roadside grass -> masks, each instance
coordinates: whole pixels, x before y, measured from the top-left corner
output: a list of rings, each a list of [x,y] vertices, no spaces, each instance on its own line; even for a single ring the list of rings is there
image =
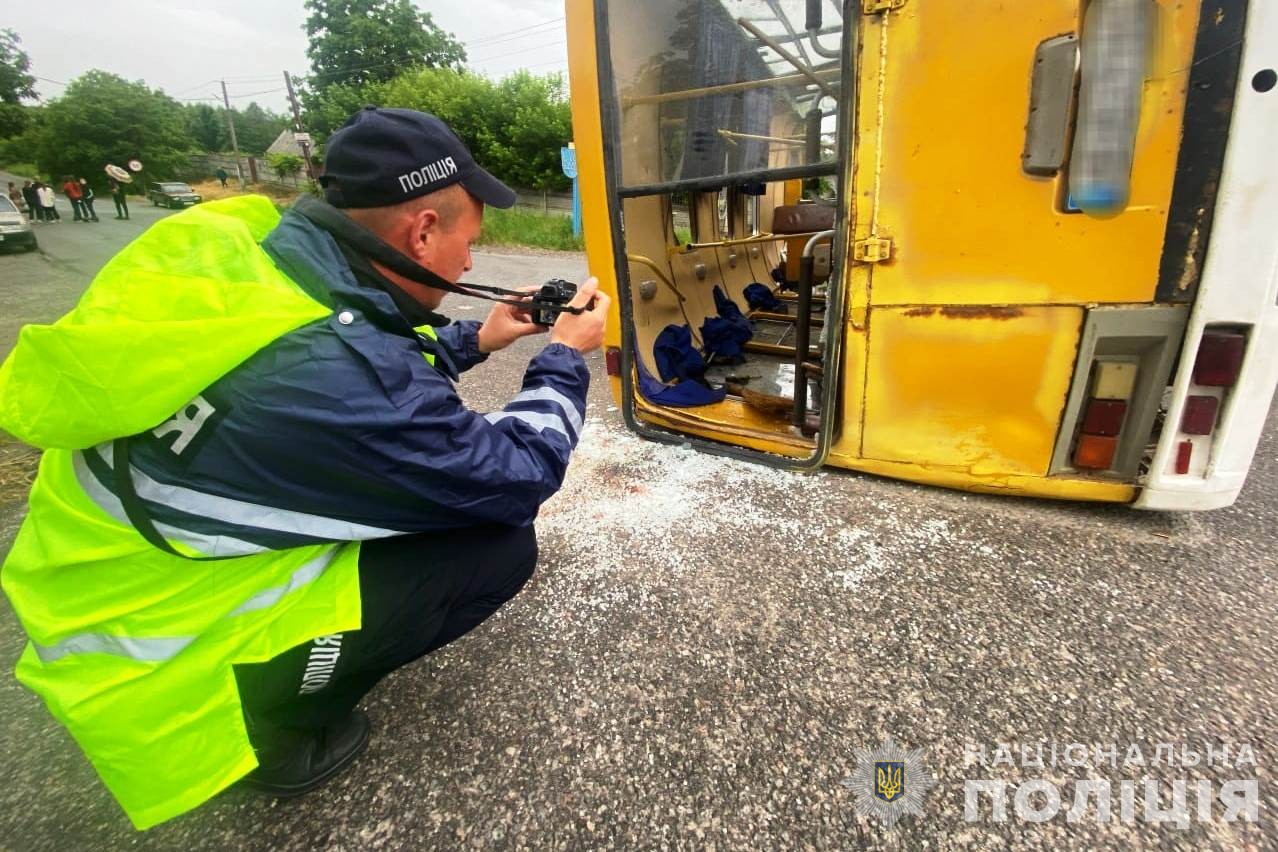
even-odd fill
[[[33,163],[21,162],[13,163],[0,163],[0,169],[20,177],[35,179],[39,176],[37,168]]]
[[[191,183],[192,190],[198,194],[205,200],[218,200],[248,194],[257,194],[264,195],[276,202],[292,203],[304,190],[266,183],[248,184],[246,193],[240,191],[236,180],[231,178],[224,189],[219,180],[213,179]]]
[[[490,207],[485,209],[483,227],[478,244],[500,246],[524,246],[565,251],[581,251],[585,248],[581,238],[573,235],[571,217],[516,208],[505,210]]]
[[[518,208],[504,210],[489,207],[485,209],[483,228],[477,244],[491,246],[518,246],[567,251],[581,251],[585,248],[582,239],[573,235],[571,217]],[[270,197],[282,211],[303,192],[275,184],[249,184],[248,192]],[[190,184],[193,190],[208,201],[238,196],[242,194],[233,180],[228,181],[228,186],[224,189],[218,180],[208,180]]]

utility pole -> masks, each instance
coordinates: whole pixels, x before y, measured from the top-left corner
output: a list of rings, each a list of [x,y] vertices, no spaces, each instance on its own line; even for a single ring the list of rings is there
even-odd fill
[[[230,138],[235,158],[236,171],[241,191],[245,191],[246,186],[241,165],[234,123],[225,81],[222,79],[221,84],[222,93],[227,117]]]
[[[294,119],[294,134],[303,133],[299,104],[295,95],[289,72],[285,70],[284,77]],[[302,150],[308,176],[313,182],[316,178],[310,154],[309,136],[304,135],[298,141]]]

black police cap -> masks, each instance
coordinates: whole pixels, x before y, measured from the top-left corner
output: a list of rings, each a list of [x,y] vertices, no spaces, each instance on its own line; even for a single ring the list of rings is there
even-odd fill
[[[344,208],[382,207],[400,203],[459,183],[474,197],[485,204],[500,208],[511,208],[516,202],[516,193],[476,163],[467,148],[445,123],[435,116],[414,110],[368,106],[350,118],[327,142],[323,175],[320,179],[327,201],[334,206]]]

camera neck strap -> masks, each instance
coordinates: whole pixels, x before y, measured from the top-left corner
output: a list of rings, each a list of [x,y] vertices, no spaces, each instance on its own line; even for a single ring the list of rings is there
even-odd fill
[[[529,293],[493,286],[461,282],[454,284],[422,266],[383,240],[373,232],[328,203],[309,194],[303,194],[290,208],[350,248],[401,276],[422,285],[449,292],[514,306],[526,310],[541,309],[557,313],[582,314],[585,308],[544,301],[529,297]],[[505,295],[514,298],[498,298]]]

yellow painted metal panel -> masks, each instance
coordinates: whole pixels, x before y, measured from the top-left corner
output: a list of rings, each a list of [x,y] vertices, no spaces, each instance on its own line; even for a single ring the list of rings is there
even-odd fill
[[[1102,502],[1130,502],[1135,498],[1137,490],[1134,485],[1096,479],[1081,479],[1000,474],[988,474],[976,475],[961,469],[863,459],[845,454],[831,452],[829,464],[876,475],[973,492],[1025,497]]]
[[[592,0],[566,0],[566,21],[574,135],[580,143],[577,147],[577,160],[582,207],[583,233],[590,274],[598,277],[600,288],[613,298],[604,340],[605,346],[621,347],[620,317],[611,228],[604,170],[595,31],[594,9]]]
[[[1199,3],[1158,0],[1158,58],[1145,88],[1127,211],[1108,219],[1057,212],[1061,178],[1027,176],[1020,170],[1036,45],[1063,32],[1079,32],[1080,0],[1039,0],[1017,3],[1000,0],[907,3],[902,10],[866,20],[861,65],[862,142],[857,191],[876,198],[877,234],[895,240],[894,259],[876,269],[872,297],[874,305],[1140,302],[1153,300],[1179,144],[1183,109]],[[879,115],[884,119],[881,135],[874,125]],[[879,87],[879,66],[887,70]]]
[[[847,319],[843,328],[842,362],[839,374],[841,386],[832,415],[832,422],[837,431],[831,444],[830,463],[842,466],[849,466],[835,458],[860,456],[862,437],[862,419],[867,346],[866,332],[867,328],[866,317],[867,311],[864,305],[852,304],[847,309]],[[847,278],[854,280],[859,276],[855,268]]]
[[[1060,416],[1072,374],[1083,310],[1071,307],[924,307],[872,309],[870,319],[863,456],[879,460],[962,469],[973,475],[1046,475],[1049,466]]]

